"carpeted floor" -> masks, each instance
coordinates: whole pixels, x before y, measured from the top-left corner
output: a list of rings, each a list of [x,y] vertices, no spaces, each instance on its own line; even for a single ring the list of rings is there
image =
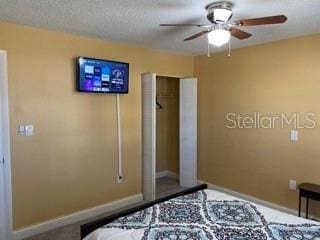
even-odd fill
[[[85,223],[110,215],[116,212],[134,207],[145,202],[139,202],[141,203],[134,204],[118,210],[104,214],[93,219],[89,219],[85,221],[74,224],[60,228],[29,238],[24,240],[80,240],[80,226]],[[159,198],[178,192],[185,189],[179,185],[179,180],[172,178],[165,177],[163,178],[157,179],[156,186],[157,191],[156,195],[158,199]]]
[[[186,188],[180,186],[179,184],[179,180],[174,178],[167,177],[163,177],[156,180],[156,198],[160,198],[165,196],[179,192],[186,189]]]
[[[144,201],[143,201],[136,204],[126,206],[126,207],[101,215],[95,218],[80,222],[67,226],[50,231],[30,238],[24,239],[27,240],[80,240],[80,226],[85,223],[96,220],[101,218],[123,210],[131,208],[139,205],[145,203]]]

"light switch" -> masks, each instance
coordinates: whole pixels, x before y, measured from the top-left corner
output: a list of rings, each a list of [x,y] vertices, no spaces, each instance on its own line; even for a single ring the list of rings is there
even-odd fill
[[[290,137],[291,141],[298,141],[298,131],[294,130],[291,130],[291,134]]]
[[[297,184],[296,180],[290,179],[289,182],[289,189],[293,190],[294,191],[298,190],[297,189]]]
[[[25,136],[29,137],[27,136],[33,136],[33,132],[34,128],[33,125],[26,125],[25,128]]]
[[[21,135],[25,135],[25,126],[23,125],[19,125],[18,128],[18,134]]]

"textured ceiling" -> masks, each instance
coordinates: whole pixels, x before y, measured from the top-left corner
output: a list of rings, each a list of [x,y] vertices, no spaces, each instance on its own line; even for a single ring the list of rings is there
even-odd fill
[[[207,46],[207,41],[205,36],[191,42],[184,42],[181,40],[195,33],[201,29],[191,27],[183,28],[158,27],[160,23],[207,23],[205,6],[213,1],[205,0],[78,0],[0,0],[0,20],[60,31],[95,37],[107,40],[131,43],[148,47],[190,54],[201,54],[206,52]],[[236,48],[304,35],[320,33],[320,0],[232,0],[235,6],[233,20],[244,18],[250,18],[281,14],[287,15],[289,20],[283,25],[241,28],[253,34],[253,37],[247,40],[232,40],[232,48]]]

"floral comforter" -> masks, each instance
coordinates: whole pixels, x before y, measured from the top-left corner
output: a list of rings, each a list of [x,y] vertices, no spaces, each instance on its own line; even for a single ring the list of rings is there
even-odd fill
[[[183,196],[163,202],[146,209],[118,219],[111,223],[106,225],[87,236],[84,240],[211,240],[299,240],[320,240],[320,223],[300,218],[256,204],[233,197],[223,193],[211,190],[203,190],[195,193]]]

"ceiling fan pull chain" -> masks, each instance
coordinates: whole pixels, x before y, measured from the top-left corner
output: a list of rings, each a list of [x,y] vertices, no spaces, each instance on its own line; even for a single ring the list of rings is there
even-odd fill
[[[229,41],[229,48],[228,57],[231,57],[231,38]]]
[[[210,50],[210,44],[208,40],[208,44],[207,55],[209,57],[211,57]]]

